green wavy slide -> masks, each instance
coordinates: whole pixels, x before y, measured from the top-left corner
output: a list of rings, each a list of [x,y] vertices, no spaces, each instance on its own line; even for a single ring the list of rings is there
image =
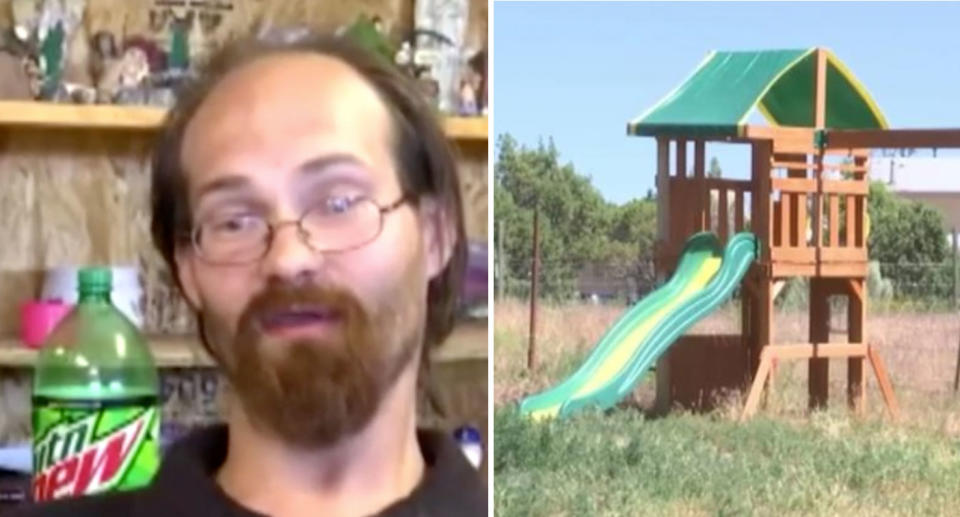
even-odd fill
[[[714,234],[706,232],[693,235],[686,243],[675,272],[668,282],[632,307],[609,328],[581,366],[568,378],[553,388],[524,399],[520,406],[520,412],[534,419],[564,417],[584,407],[610,408],[629,393],[654,362],[691,326],[709,314],[730,297],[757,256],[757,240],[753,234],[745,232],[732,236],[724,250]]]

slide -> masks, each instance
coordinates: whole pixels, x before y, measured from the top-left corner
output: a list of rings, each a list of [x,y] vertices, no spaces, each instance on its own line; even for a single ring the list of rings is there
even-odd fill
[[[535,419],[567,416],[578,409],[589,406],[605,409],[611,407],[632,391],[635,385],[661,355],[689,328],[729,298],[756,257],[757,241],[753,234],[745,232],[732,236],[724,251],[713,233],[694,234],[686,243],[675,272],[668,282],[632,307],[604,334],[580,368],[563,382],[551,389],[524,399],[520,406],[521,413]]]

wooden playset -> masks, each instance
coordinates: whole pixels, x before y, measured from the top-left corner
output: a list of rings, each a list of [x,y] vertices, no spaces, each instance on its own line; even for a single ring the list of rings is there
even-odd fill
[[[809,404],[812,409],[824,406],[828,398],[829,359],[847,359],[847,396],[850,407],[861,412],[865,403],[865,361],[874,370],[887,410],[895,419],[899,411],[891,383],[881,357],[868,341],[867,290],[869,218],[867,214],[869,149],[875,148],[960,148],[960,129],[889,129],[881,112],[862,86],[829,50],[817,49],[711,53],[685,82],[628,126],[628,134],[656,137],[657,146],[658,236],[657,270],[665,279],[670,273],[687,238],[697,231],[714,231],[723,242],[741,230],[753,232],[759,243],[758,258],[743,281],[741,331],[739,336],[684,336],[657,365],[657,400],[661,408],[705,394],[716,375],[675,368],[671,377],[671,355],[685,355],[687,363],[699,361],[705,371],[720,364],[706,356],[723,347],[726,364],[742,364],[742,369],[732,368],[736,383],[750,385],[742,415],[745,419],[756,412],[765,387],[770,387],[776,361],[807,359],[809,366]],[[774,298],[787,279],[804,276],[809,282],[809,343],[775,342]],[[749,145],[751,158],[750,180],[715,178],[705,176],[705,148],[708,141]],[[830,342],[830,302],[832,296],[848,297],[846,343]],[[746,119],[756,107],[772,125],[747,125]],[[741,352],[731,363],[730,345]],[[692,167],[687,163],[692,146]]]

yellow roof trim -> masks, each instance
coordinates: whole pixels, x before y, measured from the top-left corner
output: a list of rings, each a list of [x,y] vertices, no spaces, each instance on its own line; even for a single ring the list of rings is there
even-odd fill
[[[826,50],[828,64],[832,64],[837,71],[847,80],[865,102],[880,125],[882,129],[889,129],[889,125],[883,113],[866,88],[853,74],[846,65],[835,56],[830,50]]]

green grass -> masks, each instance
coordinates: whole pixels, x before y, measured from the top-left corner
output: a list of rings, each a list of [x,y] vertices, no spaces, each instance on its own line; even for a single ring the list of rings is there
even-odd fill
[[[496,410],[494,431],[495,513],[502,516],[589,515],[950,515],[960,514],[960,441],[933,430],[910,428],[877,420],[857,420],[843,411],[820,413],[797,422],[759,417],[744,424],[716,415],[674,414],[663,419],[647,420],[638,411],[619,409],[605,414],[590,412],[566,420],[535,423],[517,415],[513,404]]]

